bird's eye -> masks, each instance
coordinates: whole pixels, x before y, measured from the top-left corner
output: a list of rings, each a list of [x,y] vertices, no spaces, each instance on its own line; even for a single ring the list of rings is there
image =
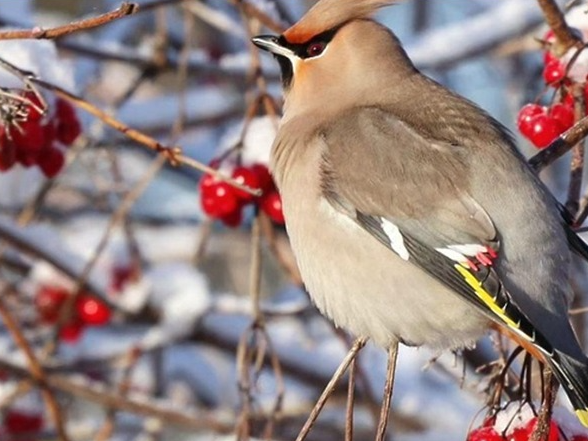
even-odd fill
[[[326,43],[325,43],[321,41],[319,42],[315,42],[310,44],[307,49],[307,55],[310,57],[314,57],[318,56],[322,54],[326,47]]]

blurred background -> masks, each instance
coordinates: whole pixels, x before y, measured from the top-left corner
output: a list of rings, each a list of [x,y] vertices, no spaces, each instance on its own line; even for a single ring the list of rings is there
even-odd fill
[[[314,2],[299,0],[138,0],[138,13],[47,40],[0,38],[1,146],[10,144],[15,156],[10,164],[0,157],[0,425],[0,440],[155,440],[294,439],[322,390],[353,341],[316,312],[304,290],[285,234],[277,194],[269,181],[261,198],[209,195],[204,179],[211,176],[192,166],[194,160],[235,177],[238,169],[260,186],[282,105],[278,64],[248,43],[252,34],[281,32],[300,17]],[[539,150],[518,132],[517,116],[524,104],[563,102],[566,92],[544,84],[546,19],[534,0],[409,0],[382,11],[377,19],[395,31],[418,67],[443,84],[480,105],[512,131],[524,156],[531,157]],[[436,353],[424,348],[401,349],[388,439],[433,441],[466,439],[469,428],[479,425],[506,358],[513,348],[494,335],[462,353]],[[118,0],[0,0],[0,31],[58,27],[122,8]],[[355,438],[373,439],[386,368],[386,353],[370,344],[360,353],[355,382]],[[307,439],[328,441],[344,438],[347,385],[343,380]],[[571,152],[540,174],[561,202],[569,200]],[[588,288],[587,268],[579,264],[573,279],[576,328],[583,342],[586,334],[583,309]],[[521,358],[516,359],[500,417],[504,429],[520,408],[505,404],[521,395]],[[568,3],[570,25],[588,30],[585,1]],[[567,431],[580,431],[563,397],[555,413]],[[156,145],[181,148],[183,161],[178,167],[152,149]],[[6,137],[14,118],[28,130]],[[580,168],[580,211],[587,201]],[[49,83],[49,87],[27,81],[28,72]],[[152,140],[144,142],[125,128],[135,129]],[[33,123],[29,112],[45,110]]]

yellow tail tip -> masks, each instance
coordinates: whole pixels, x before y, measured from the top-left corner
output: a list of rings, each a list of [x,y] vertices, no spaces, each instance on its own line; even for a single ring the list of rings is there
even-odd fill
[[[585,427],[588,427],[588,409],[579,409],[574,411],[577,417],[580,421]]]

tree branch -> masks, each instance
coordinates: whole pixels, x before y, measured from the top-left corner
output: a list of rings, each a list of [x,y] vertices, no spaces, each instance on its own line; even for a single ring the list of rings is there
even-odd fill
[[[539,5],[541,8],[545,17],[546,22],[554,33],[557,43],[555,46],[555,52],[559,55],[563,54],[573,46],[577,46],[583,44],[579,37],[575,35],[571,28],[567,23],[563,13],[554,0],[538,0]]]
[[[77,32],[91,29],[102,26],[108,23],[130,15],[135,14],[138,10],[138,4],[123,2],[119,8],[113,11],[91,18],[71,23],[70,24],[49,29],[43,29],[38,27],[28,30],[13,30],[0,32],[0,40],[27,39],[53,39],[65,36]]]

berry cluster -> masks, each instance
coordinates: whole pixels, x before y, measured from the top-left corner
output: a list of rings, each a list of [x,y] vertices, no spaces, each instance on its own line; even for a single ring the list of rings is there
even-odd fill
[[[469,433],[467,441],[529,441],[537,425],[537,418],[535,417],[528,421],[525,425],[510,430],[508,434],[502,434],[497,431],[494,426],[494,419],[490,418],[480,427],[475,429]],[[564,438],[561,433],[560,428],[556,422],[551,420],[547,441],[561,441],[565,439],[572,441],[588,441],[588,435],[584,434],[577,434],[573,436]]]
[[[236,181],[253,189],[259,189],[263,192],[259,198],[234,187],[230,184],[219,180],[211,174],[205,174],[200,181],[199,185],[202,207],[204,212],[213,218],[221,220],[224,224],[230,227],[237,227],[242,223],[243,209],[247,204],[255,204],[273,221],[280,225],[284,224],[281,199],[270,174],[266,166],[262,164],[254,164],[248,167],[238,166],[234,168],[231,175]],[[213,161],[212,166],[218,166],[217,162]]]
[[[554,139],[573,126],[574,122],[573,99],[567,99],[565,102],[557,103],[548,108],[537,104],[528,104],[522,107],[518,114],[517,125],[521,133],[527,138],[538,148],[543,148],[548,146]]]
[[[537,104],[528,104],[522,107],[518,114],[517,123],[519,131],[539,149],[545,148],[560,135],[573,126],[575,121],[574,106],[574,100],[571,93],[572,79],[567,76],[568,65],[552,51],[555,43],[554,33],[550,31],[544,37],[545,45],[543,78],[547,86],[556,89],[555,100],[548,108]],[[588,87],[585,94],[588,95]]]
[[[86,326],[99,326],[107,324],[111,317],[111,312],[109,307],[102,301],[95,297],[85,293],[81,293],[76,298],[73,310],[66,323],[62,326],[59,336],[62,341],[71,343],[77,341],[80,337]],[[34,303],[38,314],[42,323],[51,325],[57,322],[64,306],[71,293],[61,287],[40,285],[35,294]]]
[[[33,439],[38,439],[36,435],[43,428],[44,422],[41,414],[34,412],[27,412],[23,410],[10,409],[5,412],[4,418],[0,427],[0,435],[5,434],[10,438],[17,439],[21,441],[33,441]]]
[[[17,163],[25,167],[38,166],[45,176],[49,178],[55,177],[61,170],[65,161],[63,149],[71,145],[81,132],[81,126],[74,108],[68,102],[58,98],[55,103],[55,111],[50,114],[44,115],[42,111],[43,106],[38,96],[34,92],[27,91],[22,94],[23,103],[16,104],[21,107],[18,111],[20,117],[8,123],[0,124],[0,171],[6,171],[10,169]]]

